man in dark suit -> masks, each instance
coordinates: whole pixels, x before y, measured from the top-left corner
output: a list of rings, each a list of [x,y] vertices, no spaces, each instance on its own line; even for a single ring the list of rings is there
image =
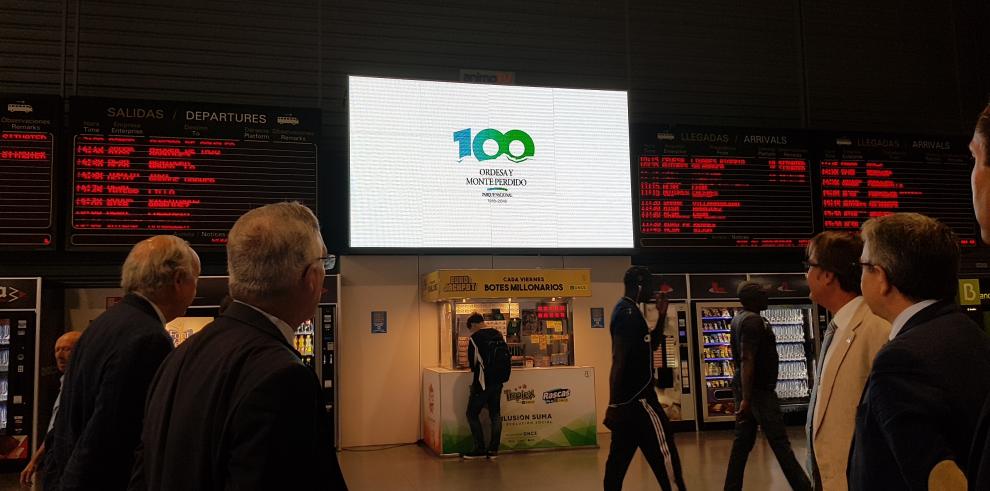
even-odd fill
[[[314,371],[304,365],[292,344],[295,326],[312,318],[322,294],[325,271],[330,261],[322,240],[317,219],[309,209],[297,203],[279,203],[252,210],[238,220],[229,233],[227,248],[232,303],[215,321],[187,340],[165,361],[152,384],[142,438],[143,447],[131,484],[131,490],[296,489],[345,489],[330,436],[330,421],[324,405],[321,388]]]
[[[46,490],[118,490],[127,488],[135,450],[139,442],[148,387],[161,362],[173,348],[171,339],[163,327],[167,322],[183,314],[195,295],[200,266],[198,257],[185,241],[174,236],[156,236],[136,244],[126,259],[122,269],[121,286],[126,293],[121,302],[97,318],[84,332],[74,350],[65,375],[60,405],[46,457],[43,484]]]
[[[905,489],[928,489],[930,485],[946,489],[966,488],[961,468],[966,464],[980,409],[990,390],[990,338],[954,304],[960,251],[957,238],[947,226],[933,219],[913,213],[900,213],[867,221],[862,228],[864,248],[860,261],[862,269],[861,285],[864,298],[874,313],[892,323],[890,340],[877,354],[857,411],[855,432],[847,471],[850,490]]]

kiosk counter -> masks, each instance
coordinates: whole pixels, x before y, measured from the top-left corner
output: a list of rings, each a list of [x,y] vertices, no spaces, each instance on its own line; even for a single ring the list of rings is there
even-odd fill
[[[423,439],[437,455],[454,455],[472,450],[472,439],[466,416],[472,373],[469,369],[467,350],[470,340],[466,319],[475,313],[483,315],[488,327],[500,330],[512,355],[512,372],[501,393],[502,433],[500,451],[551,449],[597,446],[594,368],[574,365],[571,297],[591,295],[589,269],[537,269],[533,270],[439,270],[424,277],[424,300],[439,303],[440,367],[424,369],[422,389]]]

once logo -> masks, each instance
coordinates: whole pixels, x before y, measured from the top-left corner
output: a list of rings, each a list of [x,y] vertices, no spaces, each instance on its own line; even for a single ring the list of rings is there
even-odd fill
[[[453,132],[453,140],[458,143],[459,161],[473,153],[476,159],[480,161],[495,159],[504,154],[511,162],[522,162],[535,154],[535,146],[532,138],[526,132],[516,129],[510,130],[504,133],[490,128],[479,131],[472,140],[471,128]],[[489,140],[496,142],[498,146],[497,152],[490,154],[486,152],[484,145]],[[510,148],[512,143],[517,141],[522,144],[522,151],[517,154],[513,154]]]

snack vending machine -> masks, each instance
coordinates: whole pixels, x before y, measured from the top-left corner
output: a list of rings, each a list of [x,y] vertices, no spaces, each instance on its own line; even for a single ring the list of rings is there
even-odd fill
[[[808,299],[807,285],[803,275],[749,275],[748,280],[761,282],[770,294],[769,307],[761,314],[770,324],[776,338],[776,347],[779,361],[776,391],[783,413],[805,411],[809,402],[817,340],[817,313],[815,307]],[[732,335],[730,327],[732,319],[743,307],[735,298],[720,301],[708,300],[695,302],[701,364],[700,371],[706,387],[701,392],[702,419],[705,423],[734,421],[735,405],[732,384],[735,373],[734,354],[731,347]],[[735,296],[735,287],[745,279],[735,278],[733,288],[720,288],[718,294]]]
[[[41,278],[1,278],[0,283],[0,468],[5,469],[12,467],[19,469],[27,462],[35,445],[37,433],[34,424],[36,417],[35,395],[37,391],[37,355],[40,317]]]

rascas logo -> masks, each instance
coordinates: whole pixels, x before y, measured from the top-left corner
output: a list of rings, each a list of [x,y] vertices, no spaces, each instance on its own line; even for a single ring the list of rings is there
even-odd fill
[[[566,402],[568,399],[571,393],[570,389],[562,388],[558,388],[556,389],[552,389],[543,393],[543,399],[544,403],[548,404],[552,404],[558,402]]]
[[[535,399],[535,390],[531,389],[528,389],[526,385],[523,385],[517,388],[504,390],[504,394],[507,402],[518,402],[521,404],[532,404]]]
[[[518,163],[526,160],[535,155],[535,147],[533,139],[524,131],[516,129],[510,130],[504,133],[490,128],[479,131],[472,140],[471,129],[469,128],[453,132],[453,140],[458,146],[458,162],[473,154],[479,162],[496,159],[504,154],[510,161]],[[492,154],[487,153],[484,147],[485,143],[490,140],[496,142],[498,150]],[[522,150],[518,153],[512,153],[512,146],[513,142],[519,142]]]

